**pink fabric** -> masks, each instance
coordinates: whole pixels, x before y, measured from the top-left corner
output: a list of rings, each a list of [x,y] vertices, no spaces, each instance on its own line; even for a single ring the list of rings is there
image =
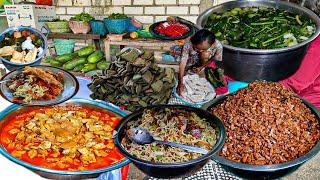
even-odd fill
[[[301,65],[296,73],[290,77],[284,80],[278,82],[291,89],[301,97],[307,100],[314,105],[319,109],[320,107],[320,36],[318,36],[310,45],[308,50]]]

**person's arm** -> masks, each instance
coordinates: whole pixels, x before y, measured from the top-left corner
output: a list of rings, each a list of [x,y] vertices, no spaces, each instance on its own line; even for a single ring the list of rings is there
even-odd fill
[[[215,45],[216,51],[213,58],[216,62],[222,62],[223,47],[220,41],[216,40]]]
[[[181,60],[179,66],[178,84],[178,94],[181,95],[181,93],[182,93],[184,89],[183,78],[185,74],[186,65],[187,65],[189,57],[189,48],[190,44],[188,43],[186,43],[183,47],[182,51]]]

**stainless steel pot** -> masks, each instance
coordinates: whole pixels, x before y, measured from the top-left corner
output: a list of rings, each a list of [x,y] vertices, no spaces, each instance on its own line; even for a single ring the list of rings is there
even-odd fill
[[[316,32],[307,40],[297,45],[285,48],[275,49],[248,49],[235,47],[228,45],[223,45],[223,66],[225,73],[236,80],[250,82],[256,80],[278,81],[287,78],[296,72],[300,65],[307,51],[309,45],[320,33],[320,20],[318,16],[310,10],[291,3],[280,1],[256,0],[249,0],[245,1],[231,1],[210,8],[198,16],[197,25],[203,27],[205,26],[208,17],[214,12],[222,12],[235,7],[249,7],[253,6],[257,7],[261,6],[270,7],[274,7],[286,10],[290,12],[309,17],[311,19],[316,23]]]

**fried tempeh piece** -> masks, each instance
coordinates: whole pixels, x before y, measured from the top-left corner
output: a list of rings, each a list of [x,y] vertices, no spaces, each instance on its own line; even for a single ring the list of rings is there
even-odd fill
[[[55,79],[55,76],[48,72],[41,69],[40,68],[30,67],[29,68],[28,66],[24,68],[23,73],[28,74],[30,74],[38,77],[45,81],[46,83],[51,84],[57,86],[61,88],[63,87],[62,82],[58,81],[56,77]],[[59,79],[61,79],[60,77]]]

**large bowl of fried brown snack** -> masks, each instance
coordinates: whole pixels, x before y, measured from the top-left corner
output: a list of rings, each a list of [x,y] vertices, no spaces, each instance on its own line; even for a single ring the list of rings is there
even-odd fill
[[[214,159],[221,164],[232,169],[248,171],[263,172],[275,172],[296,167],[309,160],[317,154],[320,149],[320,145],[319,141],[320,137],[319,123],[320,115],[319,110],[307,101],[299,97],[290,90],[278,83],[261,81],[250,83],[248,87],[241,89],[235,93],[220,97],[207,106],[207,110],[215,115],[223,121],[227,134],[226,141],[221,151],[215,155]]]

